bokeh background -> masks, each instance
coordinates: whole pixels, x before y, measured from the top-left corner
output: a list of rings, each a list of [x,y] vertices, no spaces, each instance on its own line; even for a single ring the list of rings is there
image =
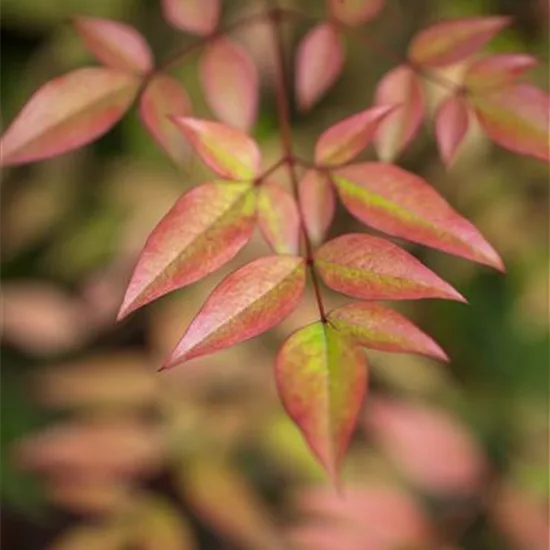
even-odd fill
[[[258,234],[226,268],[141,310],[120,324],[113,322],[134,263],[148,233],[182,192],[209,176],[195,159],[175,167],[159,150],[132,112],[106,137],[86,148],[49,161],[3,171],[1,194],[1,257],[2,261],[1,478],[2,549],[9,550],[425,550],[543,550],[548,547],[549,452],[548,169],[542,163],[500,150],[474,128],[453,169],[446,171],[438,160],[431,121],[398,163],[426,178],[461,212],[474,221],[503,257],[508,270],[505,276],[454,257],[408,245],[415,254],[469,298],[470,305],[421,300],[396,306],[436,338],[452,358],[449,366],[416,356],[369,353],[371,389],[344,469],[346,499],[337,497],[277,401],[272,372],[275,353],[290,331],[315,319],[316,309],[311,292],[288,321],[259,338],[160,375],[155,371],[211,290],[226,273],[268,251]],[[76,13],[121,19],[135,25],[146,35],[160,59],[194,39],[172,30],[161,18],[157,0],[1,0],[1,96],[3,125],[10,122],[34,89],[52,77],[93,62],[67,21]],[[548,8],[545,0],[388,0],[384,12],[365,32],[401,55],[414,31],[442,17],[491,14],[513,14],[516,23],[491,43],[489,51],[526,51],[541,59],[531,80],[548,89]],[[375,83],[393,64],[364,46],[350,41],[344,76],[311,114],[293,116],[296,149],[309,156],[316,134],[332,122],[371,104]],[[276,116],[270,78],[270,36],[260,24],[235,36],[250,48],[264,75],[261,113],[254,131],[269,164],[279,154]],[[189,90],[197,116],[208,116],[197,82],[195,56],[174,71]],[[340,210],[331,234],[363,229]],[[224,1],[225,21],[260,2]],[[306,26],[290,25],[287,40],[293,49]],[[295,1],[288,4],[322,13],[322,2]],[[431,108],[444,92],[428,84]],[[327,292],[330,305],[343,300]],[[446,73],[455,78],[460,67]],[[371,149],[362,158],[375,158]]]

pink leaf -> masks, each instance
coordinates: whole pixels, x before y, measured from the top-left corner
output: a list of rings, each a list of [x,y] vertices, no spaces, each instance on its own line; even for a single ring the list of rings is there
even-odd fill
[[[87,47],[101,63],[112,68],[139,74],[145,74],[153,68],[153,58],[150,48],[142,35],[134,28],[124,23],[106,19],[79,16],[74,19],[75,27],[83,39]]]
[[[310,238],[316,245],[322,242],[332,222],[335,211],[335,202],[334,191],[330,182],[326,175],[320,172],[313,170],[308,170],[299,182],[299,195],[300,207],[305,225]]]
[[[137,92],[139,85],[139,78],[107,68],[98,67],[78,69],[48,82],[35,92],[3,135],[0,141],[0,164],[5,166],[27,163],[55,156],[79,148],[104,134],[120,119],[130,106]]]
[[[472,93],[484,92],[491,89],[503,88],[510,85],[523,76],[525,72],[537,65],[538,61],[534,57],[524,54],[498,54],[484,57],[473,63],[468,69],[464,77],[464,86]]]
[[[187,360],[211,353],[247,340],[264,332],[279,323],[293,311],[301,299],[305,282],[305,264],[303,258],[292,256],[268,256],[254,261],[242,267],[224,279],[212,293],[162,368],[170,368]]]
[[[423,179],[394,165],[382,163],[360,163],[336,170],[332,175],[341,199],[348,210],[361,221],[374,228],[389,234],[428,246],[503,270],[503,265],[499,256],[473,225],[459,214]]]
[[[428,336],[401,314],[380,304],[369,302],[355,302],[336,309],[329,313],[328,319],[332,326],[358,344],[365,347],[384,351],[417,353],[446,361],[449,359],[442,349]]]
[[[375,18],[380,12],[384,5],[384,0],[329,0],[329,8],[332,16],[341,22],[350,26],[359,26]]]
[[[212,34],[216,29],[219,22],[221,11],[221,5],[220,0],[162,0],[162,9],[164,17],[168,23],[178,29],[200,35],[206,36]]]
[[[232,180],[250,181],[257,175],[260,167],[261,157],[259,149],[255,141],[243,132],[235,128],[216,122],[187,117],[170,117],[186,138],[190,141],[205,164],[222,177]]]
[[[469,122],[469,117],[468,108],[464,101],[461,97],[451,96],[444,100],[438,109],[435,119],[435,125],[436,135],[440,156],[444,163],[449,167],[452,163],[463,140],[468,130]]]
[[[141,97],[140,104],[140,117],[148,130],[161,148],[165,150],[175,162],[180,162],[188,156],[190,145],[167,115],[185,116],[191,114],[191,104],[186,90],[172,77],[164,74],[159,74],[148,83]]]
[[[258,201],[258,220],[260,228],[265,238],[275,252],[279,254],[298,254],[300,241],[300,221],[298,209],[294,197],[277,184],[263,184],[259,190]]]
[[[212,110],[221,121],[240,129],[247,131],[254,125],[257,113],[259,90],[259,80],[256,65],[247,50],[225,37],[221,37],[207,45],[201,58],[199,68],[201,81],[207,102]]]
[[[336,29],[327,23],[321,23],[309,31],[302,39],[298,47],[296,62],[296,91],[298,103],[302,110],[309,110],[336,81],[342,71],[344,60],[344,52],[342,43]]]
[[[236,183],[229,186],[225,181],[204,184],[184,194],[151,233],[140,256],[128,287],[117,319],[122,318],[134,310],[168,293],[198,280],[230,261],[249,239],[254,229],[256,209],[256,197],[249,185]]]
[[[322,133],[315,146],[315,162],[325,166],[333,166],[346,163],[354,158],[370,144],[380,123],[395,107],[380,106],[372,108],[351,116],[335,124]]]
[[[299,427],[312,450],[333,480],[337,484],[338,471],[349,444],[365,394],[367,381],[366,360],[363,352],[337,333],[330,325],[317,322],[294,332],[279,351],[276,366],[276,378],[279,395],[288,414]]]
[[[550,101],[546,93],[532,85],[520,83],[503,89],[469,96],[480,124],[491,140],[503,147],[520,154],[534,157],[546,161],[550,159],[549,125]]]
[[[356,298],[372,300],[383,300],[387,299],[402,300],[426,298],[439,298],[465,301],[463,297],[447,283],[442,280],[406,251],[386,240],[364,234],[348,234],[336,238],[324,244],[315,254],[315,265],[325,283],[334,290]]]
[[[388,72],[378,84],[375,96],[375,104],[384,106],[391,105],[399,106],[394,112],[390,113],[380,125],[375,138],[375,147],[380,158],[385,161],[391,161],[399,155],[417,134],[425,113],[425,103],[422,85],[418,77],[411,68],[402,65]]]
[[[476,53],[500,31],[510,24],[510,18],[501,16],[494,17],[477,17],[444,21],[422,30],[413,39],[409,48],[409,57],[413,63],[426,67],[441,67],[461,61]]]

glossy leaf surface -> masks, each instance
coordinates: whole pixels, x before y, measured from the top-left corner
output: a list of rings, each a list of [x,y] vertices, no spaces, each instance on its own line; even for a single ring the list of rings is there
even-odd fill
[[[27,163],[52,157],[79,148],[106,133],[123,115],[130,106],[138,90],[139,80],[134,76],[107,68],[95,67],[78,69],[48,82],[35,92],[3,135],[0,142],[0,162],[3,166]]]
[[[207,45],[200,60],[199,73],[206,100],[211,109],[221,121],[246,131],[254,125],[257,113],[259,90],[259,79],[257,69],[248,51],[228,38],[222,37]]]
[[[468,108],[463,99],[454,95],[445,99],[438,108],[435,118],[435,128],[436,136],[440,157],[447,166],[451,165],[468,130],[469,122],[469,115]]]
[[[155,228],[147,240],[129,284],[118,318],[122,318],[132,311],[155,299],[176,289],[196,281],[217,269],[233,258],[249,239],[254,228],[256,211],[256,196],[247,184],[229,184],[225,182],[215,182],[201,185],[184,194]]]
[[[332,16],[341,22],[351,26],[359,26],[375,18],[380,12],[384,5],[384,0],[328,0],[329,8]]]
[[[332,289],[350,296],[367,300],[439,298],[464,301],[461,295],[427,268],[409,253],[390,242],[380,238],[358,233],[340,236],[324,244],[315,254],[315,265],[325,283]]]
[[[170,117],[183,134],[192,144],[204,163],[220,176],[232,180],[250,181],[258,174],[261,158],[259,148],[253,140],[243,132],[227,125],[216,122],[187,117]]]
[[[472,224],[456,212],[428,183],[418,176],[393,165],[381,163],[359,163],[335,171],[332,175],[341,199],[348,210],[361,221],[374,228],[394,236],[435,248],[502,270],[503,266],[499,256]]]
[[[221,5],[220,0],[162,0],[161,5],[164,17],[168,23],[178,29],[204,36],[211,34],[218,26],[221,10]]]
[[[223,280],[210,296],[163,367],[170,368],[187,360],[207,354],[242,342],[262,333],[279,323],[292,312],[301,298],[305,282],[305,264],[303,258],[292,256],[268,256],[256,260],[240,268]]]
[[[122,22],[105,19],[78,16],[74,20],[75,27],[83,39],[87,47],[101,63],[113,68],[134,73],[144,74],[153,68],[153,58],[150,48],[141,34],[134,28]]]
[[[364,354],[359,348],[354,346],[328,325],[318,322],[300,329],[291,335],[279,352],[276,365],[276,376],[278,391],[284,406],[290,416],[299,427],[312,450],[333,480],[337,479],[338,471],[348,446],[365,395],[367,379],[366,362]]]

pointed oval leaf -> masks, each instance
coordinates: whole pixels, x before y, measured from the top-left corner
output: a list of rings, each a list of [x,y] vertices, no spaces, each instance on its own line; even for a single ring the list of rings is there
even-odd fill
[[[348,162],[354,158],[370,144],[380,123],[390,112],[394,110],[396,106],[380,106],[372,108],[351,116],[335,124],[322,133],[315,146],[315,163],[327,166],[334,166]]]
[[[358,344],[365,347],[384,351],[414,353],[428,356],[447,361],[448,357],[438,344],[401,314],[380,304],[369,302],[354,302],[331,311],[328,316],[330,324],[341,333],[350,338]]]
[[[493,17],[479,17],[450,20],[441,22],[422,30],[413,38],[408,51],[411,61],[424,67],[441,67],[461,61],[476,53],[500,31],[510,24],[510,18],[501,16]]]
[[[384,119],[377,130],[374,142],[379,157],[385,161],[393,160],[400,154],[416,135],[422,122],[425,112],[425,102],[422,84],[415,72],[411,68],[404,66],[399,66],[386,74],[378,84],[375,95],[375,104],[384,106],[397,104],[398,108]]]
[[[232,127],[216,122],[188,117],[171,117],[171,119],[191,143],[205,164],[222,177],[232,180],[251,181],[258,173],[261,160],[260,152],[256,142],[242,131]]]
[[[206,36],[212,34],[218,26],[221,12],[221,5],[220,0],[163,0],[161,5],[164,18],[167,22],[176,28],[199,35]]]
[[[256,196],[247,184],[229,185],[225,182],[215,182],[201,185],[184,194],[151,233],[136,265],[119,313],[118,319],[159,297],[198,280],[230,261],[249,239],[254,229],[256,208]]]
[[[536,87],[529,84],[520,83],[512,86],[485,94],[477,94],[469,96],[480,124],[491,140],[503,147],[517,153],[534,157],[546,161],[550,160],[550,151],[549,130],[550,100],[548,95]]]
[[[498,54],[487,56],[478,60],[469,67],[464,77],[464,85],[470,92],[474,93],[484,91],[491,89],[503,88],[513,83],[520,78],[529,70],[537,65],[538,61],[532,56],[525,54]]]
[[[125,23],[106,19],[79,16],[74,19],[75,26],[87,47],[101,63],[113,68],[139,74],[145,74],[153,68],[153,55],[145,39],[136,29]]]
[[[130,106],[137,92],[139,85],[139,78],[109,68],[96,67],[78,69],[48,82],[34,93],[0,139],[0,164],[5,166],[27,163],[59,155],[83,146],[104,134],[120,119]]]
[[[199,73],[206,100],[211,109],[221,121],[240,129],[247,131],[254,125],[257,113],[259,94],[259,80],[257,68],[252,58],[246,49],[224,36],[207,45],[200,59],[199,66]]]
[[[447,283],[441,279],[410,254],[389,241],[364,234],[348,234],[336,238],[322,245],[315,253],[315,265],[325,283],[334,290],[356,298],[371,300],[403,300],[427,298],[438,298],[465,301],[463,297]]]
[[[258,220],[260,228],[266,240],[277,254],[298,254],[300,241],[300,219],[296,202],[292,195],[278,185],[270,183],[261,185],[258,195]]]
[[[278,324],[294,310],[301,298],[305,282],[305,264],[303,258],[292,256],[269,256],[254,261],[237,270],[224,279],[212,293],[162,368],[171,368],[187,360],[205,355],[247,340],[262,333]]]
[[[185,116],[191,114],[191,104],[187,93],[180,83],[170,76],[163,74],[159,74],[148,83],[140,99],[140,116],[145,126],[160,147],[167,152],[172,159],[178,163],[182,161],[188,156],[190,149],[189,143],[169,118],[168,115]]]
[[[300,208],[309,237],[314,244],[320,244],[324,239],[334,217],[336,205],[334,190],[331,183],[326,174],[320,172],[315,170],[308,170],[299,182],[299,196]]]
[[[313,452],[332,478],[336,482],[340,466],[348,447],[364,398],[367,382],[366,360],[363,351],[333,329],[330,325],[317,322],[294,332],[284,344],[279,352],[276,363],[276,380],[279,394],[286,411],[300,429]]]
[[[296,93],[299,106],[302,110],[310,110],[335,82],[342,71],[344,60],[344,51],[342,43],[336,29],[328,23],[321,23],[309,31],[302,39],[298,47],[296,59]]]
[[[445,99],[441,104],[436,113],[435,120],[435,126],[436,136],[440,157],[448,168],[451,165],[455,158],[459,148],[468,130],[469,122],[469,115],[468,108],[464,101],[461,97],[452,96]]]
[[[329,0],[329,8],[333,17],[349,26],[359,26],[375,18],[380,12],[384,5],[384,0]]]
[[[382,163],[360,163],[336,170],[332,175],[342,202],[350,213],[367,225],[391,235],[428,246],[503,270],[502,261],[496,252],[473,225],[458,213],[424,180],[418,176],[393,165]]]

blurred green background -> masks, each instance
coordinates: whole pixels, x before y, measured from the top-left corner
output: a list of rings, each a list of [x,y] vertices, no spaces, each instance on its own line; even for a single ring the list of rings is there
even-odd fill
[[[428,301],[399,304],[398,308],[436,338],[452,359],[449,366],[410,356],[369,353],[372,389],[345,468],[348,504],[340,504],[279,404],[271,375],[275,353],[290,331],[315,319],[315,305],[310,293],[293,316],[263,337],[160,375],[155,370],[218,280],[234,268],[268,251],[258,234],[227,268],[136,313],[119,325],[113,322],[131,271],[146,236],[179,195],[208,176],[196,160],[175,168],[145,132],[134,109],[113,131],[89,147],[38,164],[4,170],[1,191],[2,317],[1,450],[2,542],[5,550],[118,550],[196,550],[352,549],[363,528],[383,533],[365,543],[364,550],[428,549],[432,534],[453,550],[543,550],[548,539],[549,282],[548,169],[542,163],[498,149],[475,128],[449,172],[438,159],[431,120],[398,162],[431,182],[456,209],[471,219],[505,259],[506,276],[439,252],[409,246],[420,259],[467,296],[469,305]],[[1,0],[1,117],[5,127],[36,88],[53,77],[93,61],[67,21],[71,15],[81,14],[120,19],[136,26],[149,40],[159,60],[192,40],[164,23],[156,0]],[[488,51],[524,51],[542,61],[532,74],[532,82],[548,90],[548,6],[544,0],[388,0],[380,17],[364,31],[401,55],[414,31],[440,18],[509,13],[516,22],[489,45]],[[295,145],[302,155],[310,155],[316,134],[334,121],[370,105],[376,83],[393,64],[350,40],[344,76],[310,114],[293,113]],[[262,90],[262,108],[255,131],[268,162],[279,157],[274,95],[267,75]],[[236,35],[251,50],[265,77],[269,72],[269,38],[260,25]],[[196,80],[196,56],[174,71],[191,95],[196,115],[209,116]],[[363,229],[340,209],[330,235]],[[224,1],[224,20],[230,21],[258,2]],[[293,51],[306,26],[295,24],[286,36]],[[322,14],[322,2],[295,1],[287,4]],[[443,91],[426,85],[432,110]],[[342,516],[345,526],[315,520]],[[387,532],[413,533],[393,540]],[[385,500],[377,491],[392,495],[383,514]],[[332,294],[328,303],[342,303]],[[362,158],[375,158],[371,149]]]

